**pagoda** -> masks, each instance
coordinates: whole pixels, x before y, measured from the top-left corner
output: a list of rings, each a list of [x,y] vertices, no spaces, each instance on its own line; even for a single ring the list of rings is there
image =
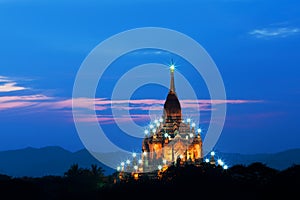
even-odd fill
[[[196,124],[189,119],[183,120],[180,102],[176,93],[175,88],[174,72],[175,68],[174,64],[171,64],[170,69],[170,88],[164,104],[163,116],[153,122],[145,132],[145,137],[142,143],[142,171],[147,172],[157,169],[157,166],[161,163],[166,167],[172,164],[179,164],[186,163],[201,164],[203,157],[201,133],[201,129],[196,130]]]

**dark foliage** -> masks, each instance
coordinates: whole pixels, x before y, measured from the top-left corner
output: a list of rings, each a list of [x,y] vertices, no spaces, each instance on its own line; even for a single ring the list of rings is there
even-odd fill
[[[297,194],[297,186],[300,185],[300,165],[294,165],[286,169],[281,171],[268,167],[262,163],[256,162],[247,166],[243,165],[236,165],[226,170],[220,167],[207,164],[197,167],[193,165],[177,166],[172,166],[162,173],[157,178],[153,178],[148,174],[144,174],[137,180],[130,178],[125,181],[117,181],[118,173],[114,173],[108,176],[104,176],[104,170],[96,165],[92,165],[90,169],[84,169],[75,164],[71,166],[64,176],[46,176],[39,178],[21,177],[23,178],[15,178],[4,175],[0,175],[0,195],[9,199],[43,199],[47,200],[58,199],[115,199],[120,197],[133,199],[150,198],[160,199],[165,198],[172,199],[170,198],[178,199],[179,197],[190,198],[208,198],[215,199],[219,198],[226,199],[274,199],[279,196],[283,196],[287,199]]]

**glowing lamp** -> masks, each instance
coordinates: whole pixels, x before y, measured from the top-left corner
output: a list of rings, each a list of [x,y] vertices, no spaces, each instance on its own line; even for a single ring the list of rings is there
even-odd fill
[[[136,171],[138,168],[138,166],[135,165],[134,168]]]
[[[201,128],[198,128],[197,131],[199,134],[202,132]]]
[[[126,164],[123,162],[121,162],[121,166],[124,166]]]
[[[130,160],[128,160],[127,159],[126,164],[130,164]]]
[[[143,155],[146,156],[147,156],[147,152],[143,152]]]
[[[220,159],[218,159],[217,162],[220,166],[223,166],[224,164],[224,162]]]
[[[164,136],[166,139],[168,137],[168,133],[165,133]]]
[[[224,164],[223,169],[227,170],[229,168],[227,167],[229,166],[225,165]]]
[[[190,138],[193,138],[193,133],[191,133],[189,134]]]
[[[158,122],[157,118],[155,121],[154,119],[154,123],[157,124]]]
[[[133,157],[135,158],[137,154],[135,153],[133,153],[132,156]]]
[[[196,124],[194,123],[192,123],[192,127],[195,127]]]
[[[142,164],[142,160],[140,158],[138,161],[139,164]]]
[[[173,63],[170,67],[171,72],[174,72],[175,68],[174,64]]]
[[[188,117],[187,122],[190,123],[191,121],[190,117],[189,119]]]
[[[214,156],[215,154],[215,152],[213,150],[210,154],[212,155],[210,156]]]
[[[139,177],[139,174],[138,173],[134,173],[134,178],[136,181]]]
[[[162,168],[162,166],[160,165],[158,165],[158,169],[161,170]]]
[[[145,135],[146,135],[150,132],[147,130],[144,131]]]
[[[163,118],[160,118],[159,121],[161,124],[163,122]]]
[[[207,157],[205,160],[206,163],[209,163],[209,159]]]
[[[153,129],[154,127],[151,123],[149,126],[150,129]]]
[[[121,169],[119,165],[117,168],[117,171],[121,171],[119,170]]]

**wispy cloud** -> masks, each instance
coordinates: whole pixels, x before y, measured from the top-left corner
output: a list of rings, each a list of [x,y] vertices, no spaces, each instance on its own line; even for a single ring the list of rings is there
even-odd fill
[[[162,111],[165,100],[163,99],[146,99],[124,100],[113,100],[102,98],[94,98],[96,99],[86,98],[64,99],[52,97],[40,94],[35,95],[19,96],[4,96],[0,97],[0,110],[17,109],[23,107],[29,107],[34,110],[34,109],[41,110],[41,109],[48,110],[55,110],[61,112],[67,112],[71,114],[73,106],[79,117],[81,122],[88,122],[95,121],[95,118],[86,114],[86,112],[81,112],[82,109],[95,110],[97,111],[97,120],[101,123],[115,123],[115,119],[121,122],[127,122],[130,120],[138,121],[149,120],[150,116],[149,111]],[[181,100],[181,106],[185,114],[192,116],[195,113],[199,113],[199,111],[212,111],[212,105],[225,104],[235,104],[258,103],[264,102],[260,100],[215,100],[199,99],[191,100],[185,99],[187,100]],[[121,114],[117,116],[110,115],[105,112],[113,109],[116,111],[130,111],[130,115],[124,115],[124,112],[120,112]]]
[[[55,104],[53,106],[57,107],[66,108],[72,106],[72,102],[75,107],[91,109],[94,109],[94,104],[97,111],[100,105],[100,110],[109,109],[132,110],[154,110],[158,109],[161,110],[165,100],[157,99],[148,99],[126,100],[110,100],[102,98],[95,99],[81,98],[77,99],[70,100],[72,99],[62,101]],[[240,99],[234,100],[214,100],[204,99],[202,100],[196,99],[192,100],[181,100],[180,102],[182,108],[198,109],[199,107],[203,109],[210,107],[211,105],[222,104],[235,104],[256,103],[260,103],[264,101],[260,100],[238,100]]]
[[[20,86],[17,86],[17,82],[14,80],[10,78],[4,76],[0,76],[0,83],[3,83],[1,84],[0,85],[0,92],[8,92],[24,90],[28,89],[28,88]]]
[[[56,111],[64,114],[69,121],[72,117],[72,109],[75,108],[74,112],[79,113],[79,121],[86,122],[97,121],[101,123],[115,123],[116,119],[119,122],[127,122],[131,120],[137,121],[145,121],[150,119],[150,113],[161,113],[163,110],[163,106],[165,102],[165,99],[142,99],[120,100],[121,99],[114,100],[103,98],[65,98],[53,97],[42,94],[34,94],[35,92],[24,86],[20,86],[16,80],[12,78],[4,76],[0,76],[0,111],[9,110],[15,111],[15,109],[26,108],[26,112]],[[235,104],[258,103],[263,102],[260,100],[238,100],[240,99],[223,100],[213,99],[215,100],[205,99],[184,99],[180,101],[184,115],[192,116],[200,113],[198,111],[212,111],[212,109],[218,109],[213,106],[215,105],[222,104]],[[6,92],[26,90],[29,90],[26,95],[22,95],[22,93],[14,93],[10,95]],[[87,110],[93,110],[97,111],[97,117],[95,120],[94,116],[90,116],[89,112],[83,112]],[[111,113],[112,110],[117,111],[117,116],[113,116]],[[123,111],[131,111],[127,113]]]
[[[299,34],[300,32],[300,28],[292,27],[270,27],[268,28],[256,29],[249,32],[249,34],[257,38],[282,38],[297,34]]]
[[[80,117],[78,120],[81,122],[98,122],[102,124],[111,124],[116,122],[117,121],[122,123],[123,122],[125,123],[132,120],[133,121],[137,122],[142,121],[146,121],[150,120],[150,118],[149,114],[138,114],[122,115],[118,116],[110,115],[104,115],[98,114],[96,118],[92,116],[83,114]]]
[[[27,92],[28,93],[34,93],[34,91],[29,89],[31,88],[23,86],[19,83],[19,80],[21,79],[17,79],[5,76],[0,76],[0,111],[2,110],[15,109],[32,106],[37,105],[46,101],[53,99],[54,98],[41,94],[32,94],[22,95],[18,92],[16,93],[10,94],[7,92],[13,92],[27,90],[30,90]]]
[[[2,76],[0,76],[0,83],[3,82],[10,82],[11,81],[8,77]]]
[[[6,83],[2,85],[0,85],[0,92],[10,92],[15,91],[26,90],[27,88],[21,86],[17,86],[17,83],[15,82],[8,82],[10,83]]]
[[[170,55],[170,53],[166,51],[154,49],[144,49],[140,50],[137,50],[130,53],[130,55],[138,56],[145,55]]]
[[[128,116],[123,116],[101,115],[97,115],[97,121],[102,122],[109,123],[113,123],[117,119],[119,122],[131,120],[138,121],[148,119],[150,118],[149,111],[162,111],[165,100],[157,99],[149,99],[127,100],[119,100],[97,99],[92,99],[78,98],[80,99],[67,100],[61,101],[51,105],[57,108],[71,108],[72,106],[71,102],[73,102],[73,106],[76,108],[94,109],[98,111],[102,111],[112,109],[124,111],[124,110],[128,110],[133,111],[130,113],[145,113],[143,114],[135,114]],[[193,100],[181,100],[181,106],[184,111],[184,113],[191,116],[193,113],[197,113],[200,111],[212,111],[212,105],[225,104],[235,104],[258,103],[262,103],[262,100],[208,100],[204,99],[202,100],[197,99]],[[84,114],[81,116],[83,122],[95,121],[95,118]]]
[[[1,96],[0,99],[0,111],[2,110],[15,109],[23,107],[26,107],[33,106],[45,103],[45,102],[43,101],[52,99],[52,97],[50,97],[40,94],[36,95],[32,95],[20,96],[15,95],[13,96]]]
[[[14,101],[37,101],[53,99],[54,98],[50,97],[40,94],[35,94],[37,95],[32,95],[16,96],[2,96],[0,97],[0,101],[1,103],[5,102]]]

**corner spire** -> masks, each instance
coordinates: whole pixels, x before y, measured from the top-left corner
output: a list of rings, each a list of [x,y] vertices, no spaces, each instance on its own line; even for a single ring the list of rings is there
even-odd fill
[[[170,66],[170,73],[171,77],[170,82],[170,92],[176,93],[175,92],[175,88],[174,77],[174,73],[175,67],[172,61],[172,64]]]

